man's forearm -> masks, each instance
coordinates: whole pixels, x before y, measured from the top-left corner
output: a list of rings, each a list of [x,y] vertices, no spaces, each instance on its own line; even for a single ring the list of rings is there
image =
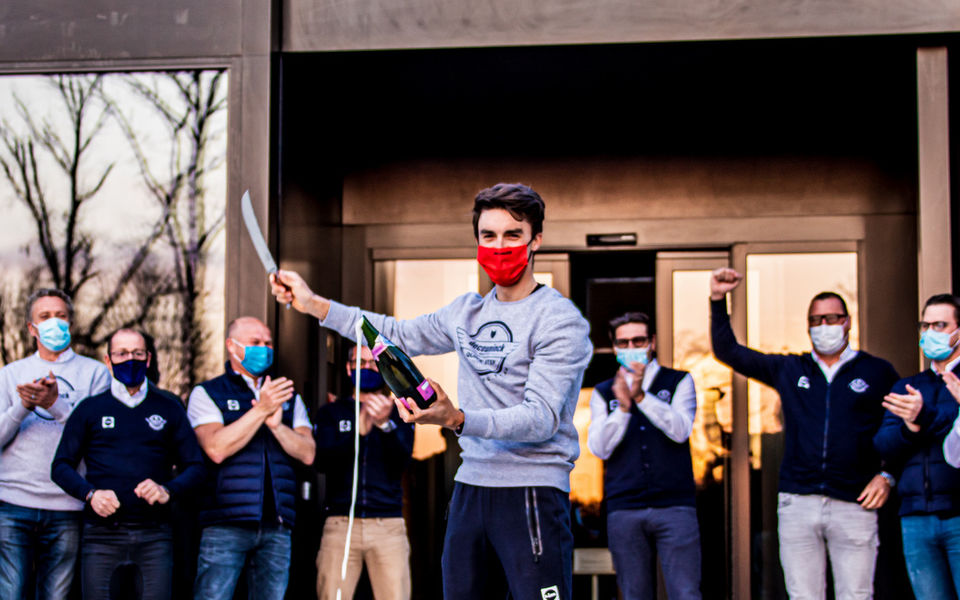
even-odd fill
[[[960,468],[960,416],[955,421],[951,430],[944,439],[943,452],[946,462],[956,468]]]
[[[592,421],[588,430],[588,448],[595,456],[603,460],[608,459],[624,437],[630,418],[630,414],[620,410],[615,410],[602,418]]]
[[[23,419],[30,414],[29,410],[23,407],[18,398],[16,403],[10,406],[0,414],[0,446],[4,446],[10,442],[17,434]]]
[[[248,444],[263,423],[266,417],[262,412],[256,409],[251,409],[235,422],[227,426],[223,426],[211,435],[202,435],[199,428],[197,428],[198,439],[203,450],[214,462],[219,463],[235,454]]]
[[[696,393],[692,377],[688,374],[681,381],[677,388],[672,401],[668,403],[647,392],[644,400],[639,404],[639,408],[655,426],[674,442],[679,443],[685,442],[691,434],[696,412]]]
[[[63,398],[58,397],[54,402],[47,410],[59,423],[65,423],[71,413],[73,406]]]
[[[52,463],[51,470],[51,480],[67,493],[81,501],[85,500],[87,493],[95,487],[82,476],[79,473],[74,466],[67,461],[57,459]]]
[[[311,298],[307,300],[304,304],[307,313],[321,321],[325,320],[329,311],[330,305],[330,300],[315,293]]]
[[[308,466],[312,464],[315,456],[315,443],[312,436],[308,431],[297,431],[281,423],[276,427],[271,429],[271,431],[283,449],[287,454]]]

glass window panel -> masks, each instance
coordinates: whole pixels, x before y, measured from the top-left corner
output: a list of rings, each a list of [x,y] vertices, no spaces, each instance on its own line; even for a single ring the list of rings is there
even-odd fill
[[[408,319],[435,311],[448,304],[461,294],[478,290],[478,277],[476,261],[472,259],[426,259],[422,260],[396,260],[395,267],[393,315],[399,319]],[[437,381],[449,396],[454,404],[458,406],[457,389],[458,358],[455,352],[442,355],[414,357],[414,362],[421,371]],[[417,425],[414,448],[414,458],[422,460],[445,450],[446,446],[438,425]]]
[[[0,170],[0,202],[6,218],[0,221],[0,254],[4,271],[0,302],[7,322],[18,322],[25,297],[37,285],[61,287],[72,296],[77,310],[72,334],[76,351],[97,357],[107,334],[122,323],[135,323],[155,337],[161,386],[185,396],[194,384],[222,372],[223,354],[226,175],[227,71],[211,69],[191,71],[14,75],[0,77],[0,113],[3,117],[0,161],[11,168]],[[32,340],[10,329],[0,334],[0,359],[6,363],[32,350]],[[11,149],[33,147],[33,160]],[[51,232],[42,243],[37,230]]]
[[[578,433],[580,448],[580,455],[576,461],[570,477],[571,485],[570,500],[585,506],[598,506],[603,497],[603,462],[590,452],[587,443],[589,426],[591,421],[590,404],[593,388],[582,388],[573,420]]]
[[[535,272],[534,275],[535,281],[549,287],[553,287],[553,272]]]
[[[713,357],[710,336],[710,305],[705,299],[705,290],[709,290],[710,270],[673,271],[673,367],[691,372],[695,383],[697,396],[697,411],[690,440],[695,478],[698,486],[704,486],[708,481],[720,482],[724,479],[723,458],[727,455],[722,442],[723,433],[731,432],[732,418],[732,398],[731,391],[732,371]]]
[[[809,352],[811,348],[806,317],[811,298],[821,291],[835,291],[845,298],[851,318],[850,344],[854,349],[859,347],[857,280],[857,256],[855,252],[837,252],[839,253],[753,254],[747,256],[747,345],[759,351],[777,353],[796,353]],[[782,429],[778,396],[773,390],[751,379],[748,386],[750,407],[749,420],[755,461],[760,460],[757,434],[774,433]]]

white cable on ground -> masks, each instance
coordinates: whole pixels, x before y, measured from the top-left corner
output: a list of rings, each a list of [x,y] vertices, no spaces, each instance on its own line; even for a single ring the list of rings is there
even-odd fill
[[[360,375],[361,363],[362,336],[361,321],[358,320],[355,329],[355,336],[357,341],[356,352],[356,360],[354,372],[355,376],[355,417],[353,425],[354,433],[354,456],[352,490],[343,560],[341,568],[341,580],[337,590],[337,600],[342,600],[342,585],[345,580],[348,564],[357,495],[358,482],[359,449],[360,383],[361,379]]]

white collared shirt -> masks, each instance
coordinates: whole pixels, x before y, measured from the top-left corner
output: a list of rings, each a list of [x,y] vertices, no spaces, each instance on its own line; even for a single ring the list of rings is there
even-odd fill
[[[840,368],[845,364],[857,356],[858,351],[853,349],[848,343],[835,364],[829,366],[823,361],[815,350],[811,350],[811,355],[821,369],[828,383],[832,382]]]
[[[648,392],[649,388],[660,369],[659,363],[654,358],[646,366],[641,387],[644,391],[644,399],[637,406],[651,422],[655,426],[674,442],[681,443],[687,440],[691,434],[697,405],[696,393],[692,376],[688,373],[681,379],[673,396],[672,402],[666,402]],[[591,423],[588,430],[588,448],[596,457],[606,460],[613,452],[625,435],[631,414],[618,409],[609,412],[607,402],[595,389],[591,397]]]
[[[957,358],[946,364],[943,372],[948,371],[952,371],[960,362],[960,355]],[[942,372],[938,372],[934,367],[933,361],[931,361],[930,367],[933,371],[939,375]]]
[[[146,398],[148,386],[148,381],[145,379],[138,390],[134,394],[130,394],[126,386],[115,378],[111,378],[111,393],[116,399],[130,408],[134,408],[138,405]]]
[[[960,413],[955,420],[951,430],[944,439],[943,448],[944,457],[947,463],[954,467],[960,468]],[[945,371],[953,371],[960,362],[960,356],[946,365]],[[931,370],[933,366],[931,362]]]
[[[218,423],[223,424],[223,414],[201,385],[197,385],[192,390],[188,400],[187,409],[187,415],[192,427],[195,428],[201,425],[212,423]],[[293,428],[312,427],[304,402],[300,395],[296,393],[294,400]],[[240,374],[259,402],[260,395],[260,387],[264,380],[263,376],[255,379],[244,374]]]

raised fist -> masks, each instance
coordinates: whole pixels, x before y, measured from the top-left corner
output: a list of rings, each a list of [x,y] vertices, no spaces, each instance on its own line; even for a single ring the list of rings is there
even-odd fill
[[[719,300],[724,298],[726,294],[736,288],[742,280],[743,276],[732,268],[722,267],[713,271],[711,275],[710,286],[710,296],[712,300]]]

